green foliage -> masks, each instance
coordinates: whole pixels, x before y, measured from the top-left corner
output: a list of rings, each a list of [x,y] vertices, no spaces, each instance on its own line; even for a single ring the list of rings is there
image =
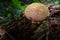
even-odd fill
[[[7,23],[11,20],[12,20],[15,15],[17,15],[17,16],[23,13],[23,11],[27,5],[24,5],[22,6],[20,1],[16,0],[6,1],[1,0],[3,1],[0,1],[0,24],[3,25]]]
[[[39,2],[39,0],[32,0],[35,2]]]
[[[26,7],[28,3],[27,4],[27,1],[25,5],[21,5],[24,4],[25,1],[15,0],[11,0],[5,1],[7,0],[3,1],[5,0],[0,0],[0,24],[4,25],[5,24],[12,20],[15,15],[17,16],[21,14],[23,14],[23,12]],[[29,1],[30,3],[30,0]],[[4,18],[4,19],[3,20],[3,18]]]
[[[24,10],[26,6],[24,6],[26,5],[22,6],[20,1],[16,0],[12,0],[14,6],[21,10]]]
[[[20,2],[17,0],[12,0],[14,6],[20,9],[21,9],[21,2]]]

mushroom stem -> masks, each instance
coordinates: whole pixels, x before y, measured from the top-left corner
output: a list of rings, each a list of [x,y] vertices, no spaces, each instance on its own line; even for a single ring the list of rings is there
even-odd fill
[[[37,24],[35,23],[39,24],[41,22],[36,22],[32,21],[32,24]]]

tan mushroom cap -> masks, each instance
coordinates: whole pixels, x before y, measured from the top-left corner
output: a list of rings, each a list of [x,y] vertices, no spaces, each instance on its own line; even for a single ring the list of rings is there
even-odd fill
[[[48,7],[40,3],[33,3],[29,5],[26,7],[24,14],[25,12],[24,16],[25,15],[27,19],[34,21],[41,21],[47,17],[48,15],[49,17],[50,12],[49,14],[49,10]]]
[[[5,30],[0,28],[0,34],[1,36],[5,34]]]

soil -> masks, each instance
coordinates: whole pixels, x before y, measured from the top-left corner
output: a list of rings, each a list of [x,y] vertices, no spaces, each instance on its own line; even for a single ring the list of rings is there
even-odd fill
[[[49,25],[47,26],[46,30],[43,31],[41,31],[41,29],[42,27],[39,25],[44,24],[41,22],[39,24],[36,23],[36,24],[33,24],[31,23],[31,20],[28,20],[25,16],[22,15],[19,16],[20,17],[14,18],[14,20],[13,20],[7,25],[8,28],[7,28],[6,32],[7,31],[5,35],[5,39],[4,40],[37,40],[42,35],[45,33],[47,34],[42,38],[42,40],[60,40],[60,20],[59,19],[49,19],[48,22]],[[59,18],[60,16],[57,15],[57,14],[54,14],[55,15],[55,18]],[[38,29],[39,27],[41,27],[40,29],[39,29],[40,31],[37,32],[35,33],[36,30]],[[52,18],[54,18],[54,16],[51,16]],[[59,11],[58,13],[60,13]],[[55,22],[54,20],[56,20]],[[54,22],[54,23],[53,22]],[[45,26],[45,25],[44,25]],[[45,29],[45,28],[44,29]],[[41,31],[41,32],[40,31]],[[49,32],[49,33],[48,33]],[[48,33],[48,34],[47,33]],[[46,39],[47,38],[47,39]]]

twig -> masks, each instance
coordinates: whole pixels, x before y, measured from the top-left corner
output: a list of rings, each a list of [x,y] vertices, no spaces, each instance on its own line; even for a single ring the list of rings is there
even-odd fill
[[[6,33],[12,40],[16,40],[7,32]]]

